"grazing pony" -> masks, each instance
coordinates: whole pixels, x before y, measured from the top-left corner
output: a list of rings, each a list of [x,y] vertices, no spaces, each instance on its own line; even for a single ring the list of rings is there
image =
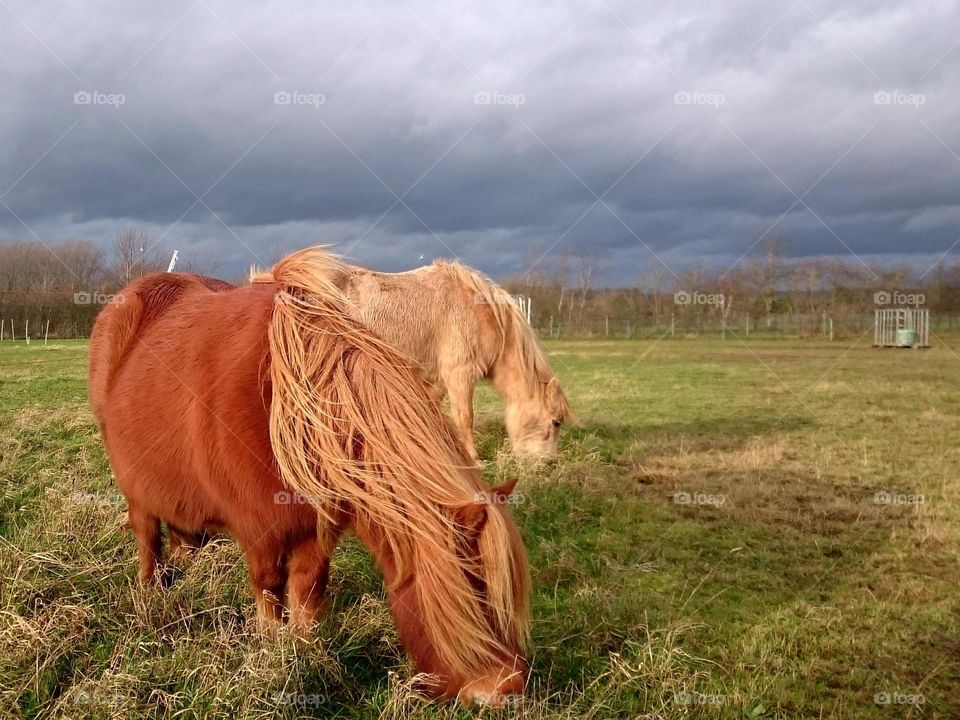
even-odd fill
[[[435,261],[432,265],[399,274],[381,273],[346,265],[336,282],[356,308],[356,317],[415,361],[438,399],[449,393],[451,414],[472,460],[479,461],[473,438],[473,389],[480,379],[491,379],[494,389],[506,400],[505,420],[514,453],[533,458],[554,453],[557,447],[560,427],[565,421],[577,422],[565,395],[544,354],[533,331],[511,295],[483,275],[456,262]],[[272,282],[270,274],[252,270],[251,282]]]
[[[456,432],[409,361],[353,317],[335,281],[346,269],[322,249],[312,248],[282,259],[271,271],[275,282],[239,287],[188,274],[154,274],[131,283],[98,317],[91,340],[89,378],[91,401],[138,546],[141,581],[150,582],[162,557],[161,521],[169,525],[172,541],[214,531],[229,531],[245,553],[260,619],[266,626],[285,619],[299,627],[310,626],[322,610],[331,554],[345,529],[353,529],[374,556],[383,575],[398,635],[419,670],[434,677],[429,690],[438,696],[497,703],[524,689],[527,667],[522,651],[529,629],[529,572],[521,538],[504,501],[513,484],[487,490]]]

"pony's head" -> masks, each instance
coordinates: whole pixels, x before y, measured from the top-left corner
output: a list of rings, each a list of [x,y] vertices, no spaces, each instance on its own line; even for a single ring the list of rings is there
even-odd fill
[[[530,395],[523,394],[508,398],[506,406],[506,425],[514,452],[521,457],[535,458],[553,454],[557,449],[561,427],[566,423],[578,423],[556,378],[552,376],[549,380],[540,382],[536,392]]]
[[[484,369],[496,389],[506,399],[506,423],[513,450],[517,455],[534,458],[554,453],[557,448],[560,430],[564,423],[580,425],[538,341],[536,334],[512,296],[492,281],[478,273],[457,263],[435,263],[465,285],[474,301],[473,306],[495,329],[500,341],[491,361]]]
[[[522,696],[529,671],[524,653],[529,583],[521,539],[505,507],[516,479],[451,510],[454,531],[452,541],[460,567],[461,578],[444,577],[443,563],[433,564],[429,555],[409,564],[396,556],[379,529],[361,522],[356,531],[376,556],[387,581],[388,599],[400,639],[420,672],[427,674],[417,687],[431,696],[498,706]],[[450,603],[457,601],[448,591],[455,580],[464,581],[478,601],[479,614]]]

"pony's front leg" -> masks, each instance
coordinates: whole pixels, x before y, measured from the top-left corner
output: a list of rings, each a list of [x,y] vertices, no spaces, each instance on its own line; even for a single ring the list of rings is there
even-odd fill
[[[282,601],[287,579],[286,567],[282,564],[283,548],[274,542],[265,540],[261,543],[255,544],[246,552],[251,582],[256,601],[258,621],[262,631],[268,632],[278,626],[283,621],[283,606]]]
[[[447,385],[450,401],[451,416],[460,432],[464,445],[473,463],[479,465],[480,461],[474,442],[473,427],[474,416],[473,403],[474,380],[463,373],[454,373],[448,380]]]
[[[286,599],[291,625],[301,631],[310,629],[320,618],[327,608],[326,591],[329,574],[330,558],[344,530],[343,524],[319,528],[316,536],[304,540],[293,548],[288,557],[288,577],[286,589]]]

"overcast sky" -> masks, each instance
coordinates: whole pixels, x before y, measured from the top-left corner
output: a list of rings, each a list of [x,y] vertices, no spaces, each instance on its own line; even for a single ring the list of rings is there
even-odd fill
[[[785,237],[791,254],[858,256],[868,263],[912,261],[923,273],[960,239],[960,13],[955,2],[834,2],[827,0],[668,3],[607,0],[577,3],[424,2],[274,3],[218,1],[37,3],[23,0],[0,0],[0,241],[81,237],[105,244],[120,226],[142,226],[183,254],[216,257],[221,275],[315,242],[333,244],[354,261],[387,270],[407,269],[438,257],[457,257],[497,277],[526,271],[560,255],[589,255],[603,284],[629,283],[661,263],[677,274],[695,263],[730,268],[767,236]]]

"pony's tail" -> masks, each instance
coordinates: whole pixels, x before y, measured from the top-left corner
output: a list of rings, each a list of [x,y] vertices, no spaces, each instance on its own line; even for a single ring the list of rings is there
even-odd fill
[[[283,259],[271,271],[277,290],[269,331],[272,392],[269,435],[283,482],[307,499],[328,522],[345,510],[357,524],[374,528],[396,565],[397,581],[418,575],[417,591],[426,629],[438,654],[451,666],[467,674],[488,666],[504,648],[488,629],[491,620],[521,644],[528,626],[528,587],[526,558],[516,529],[503,508],[490,505],[478,538],[480,561],[476,568],[458,553],[465,532],[456,519],[458,509],[475,502],[484,489],[455,429],[430,396],[424,380],[404,357],[350,314],[349,302],[340,289],[351,269],[320,248],[310,248]],[[487,588],[486,598],[479,594],[467,576],[480,574]]]

